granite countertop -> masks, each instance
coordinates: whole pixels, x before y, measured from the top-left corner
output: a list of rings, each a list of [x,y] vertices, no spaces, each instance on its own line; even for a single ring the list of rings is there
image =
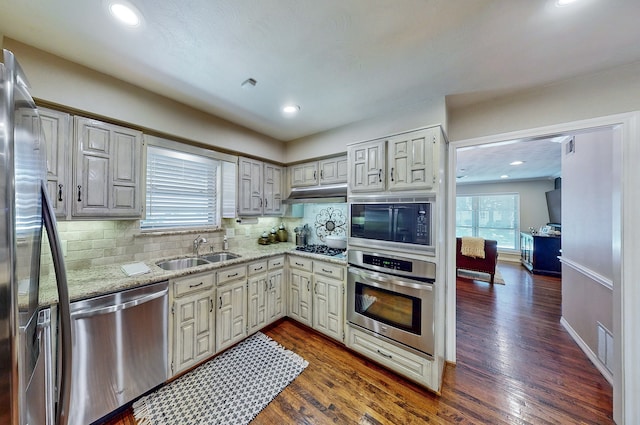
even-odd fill
[[[346,259],[342,258],[296,251],[294,243],[285,242],[269,245],[254,245],[246,247],[241,247],[228,251],[241,256],[238,258],[189,268],[181,270],[164,270],[155,264],[163,260],[176,258],[160,258],[141,262],[149,266],[150,272],[134,276],[128,276],[121,270],[121,264],[111,265],[78,270],[67,270],[69,297],[72,302],[77,300],[89,298],[162,281],[176,278],[196,273],[211,271],[225,267],[240,264],[287,253],[343,265],[347,264]],[[58,298],[55,280],[55,276],[51,275],[40,283],[39,302],[41,306],[57,304]],[[191,256],[184,254],[184,258]]]

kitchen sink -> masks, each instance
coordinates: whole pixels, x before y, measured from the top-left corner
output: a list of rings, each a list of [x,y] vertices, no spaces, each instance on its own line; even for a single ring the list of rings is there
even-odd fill
[[[241,256],[239,255],[227,252],[219,252],[221,253],[216,253],[203,256],[202,258],[206,260],[211,263],[214,263],[233,259],[238,258]]]
[[[192,258],[185,258],[169,260],[162,261],[156,264],[160,267],[165,270],[180,270],[197,266],[202,265],[209,264],[210,262],[202,258],[190,257]]]

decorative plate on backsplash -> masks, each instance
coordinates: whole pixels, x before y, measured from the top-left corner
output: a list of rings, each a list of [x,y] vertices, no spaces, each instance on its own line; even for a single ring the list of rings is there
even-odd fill
[[[341,210],[330,207],[326,207],[317,214],[315,222],[315,228],[316,234],[324,243],[324,237],[328,235],[342,235],[346,236],[346,216]]]

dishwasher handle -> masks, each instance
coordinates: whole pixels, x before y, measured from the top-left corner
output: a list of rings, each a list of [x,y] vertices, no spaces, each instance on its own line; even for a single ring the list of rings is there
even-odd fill
[[[123,303],[113,305],[101,306],[81,310],[71,313],[71,319],[80,319],[93,316],[112,313],[134,307],[151,301],[164,296],[168,293],[168,288],[164,289]]]

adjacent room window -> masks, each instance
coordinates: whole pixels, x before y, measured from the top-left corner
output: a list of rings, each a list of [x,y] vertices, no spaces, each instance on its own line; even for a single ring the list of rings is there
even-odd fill
[[[498,248],[515,250],[519,249],[519,194],[492,194],[490,195],[458,195],[456,201],[456,237],[469,236],[479,237],[498,241]]]
[[[146,194],[146,218],[141,221],[141,229],[205,227],[219,226],[220,222],[218,191],[218,178],[220,166],[220,161],[207,156],[179,150],[156,146],[147,146]]]

